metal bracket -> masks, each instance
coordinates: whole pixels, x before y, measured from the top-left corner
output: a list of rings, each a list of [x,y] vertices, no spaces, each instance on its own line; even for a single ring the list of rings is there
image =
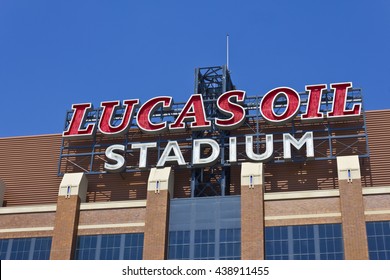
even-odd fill
[[[249,189],[254,189],[253,176],[254,175],[250,175],[249,178]]]
[[[160,193],[160,183],[157,179],[155,189],[155,193],[158,194]]]
[[[70,198],[71,194],[71,186],[68,185],[67,187],[67,191],[65,197],[65,198],[69,199],[67,198]]]

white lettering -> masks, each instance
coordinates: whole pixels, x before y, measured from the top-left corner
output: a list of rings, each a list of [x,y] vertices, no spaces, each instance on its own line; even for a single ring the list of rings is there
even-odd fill
[[[192,159],[193,165],[198,166],[211,165],[215,163],[218,159],[218,157],[220,153],[220,149],[219,145],[215,140],[211,139],[195,139],[193,143],[193,155]],[[201,158],[201,146],[203,145],[207,145],[211,147],[211,153],[209,156],[205,158]]]
[[[152,142],[148,143],[136,143],[131,145],[131,148],[134,149],[140,149],[139,168],[144,168],[146,167],[147,159],[147,149],[150,148],[154,148],[158,145],[157,144],[156,142]]]
[[[175,161],[180,165],[186,165],[178,143],[177,141],[169,141],[162,154],[157,164],[157,167],[164,167],[165,163],[168,161]],[[172,151],[175,155],[170,155],[171,153]]]
[[[213,139],[193,139],[192,156],[192,165],[196,167],[205,166],[210,166],[218,162],[222,145]],[[309,159],[314,157],[314,141],[313,132],[307,132],[299,139],[288,133],[283,134],[283,148],[284,152],[283,157],[286,160],[292,160],[292,146],[299,151],[306,144],[306,157]],[[254,135],[245,135],[245,150],[247,158],[253,161],[260,162],[266,162],[272,159],[274,151],[273,134],[266,134],[265,139],[261,143],[262,150],[266,150],[262,153],[254,152]],[[126,162],[124,156],[126,149],[125,145],[112,145],[106,149],[105,153],[107,160],[103,167],[109,172],[122,172],[126,167]],[[181,166],[185,166],[190,164],[185,161],[183,154],[177,141],[168,141],[156,165],[158,167],[164,167],[168,161]],[[157,148],[157,142],[148,142],[146,143],[133,143],[131,146],[132,149],[140,149],[138,168],[147,168],[148,148]],[[229,163],[232,163],[244,160],[243,158],[238,159],[237,150],[237,137],[229,137],[228,152]],[[204,155],[204,148],[209,149],[208,153]]]
[[[237,162],[237,138],[235,137],[230,137],[229,140],[229,162]]]
[[[247,155],[249,159],[256,161],[265,162],[271,159],[273,155],[273,135],[271,134],[267,134],[266,137],[266,151],[262,154],[255,154],[253,150],[253,136],[246,136],[246,155]]]
[[[112,172],[122,172],[125,167],[125,161],[124,157],[120,154],[115,152],[118,151],[124,152],[125,150],[125,146],[123,145],[112,145],[106,149],[105,154],[108,159],[115,162],[115,163],[112,164],[107,162],[104,164],[104,167],[107,171]]]
[[[296,140],[291,134],[287,133],[283,134],[283,141],[284,159],[288,159],[287,160],[291,159],[291,145],[295,147],[297,150],[301,149],[306,143],[306,157],[309,158],[314,158],[314,145],[313,132],[306,132],[301,138],[300,140]]]

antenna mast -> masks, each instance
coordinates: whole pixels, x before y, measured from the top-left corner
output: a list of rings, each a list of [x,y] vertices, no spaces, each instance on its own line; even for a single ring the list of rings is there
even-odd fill
[[[226,61],[227,69],[229,69],[229,34],[227,34],[226,37]]]

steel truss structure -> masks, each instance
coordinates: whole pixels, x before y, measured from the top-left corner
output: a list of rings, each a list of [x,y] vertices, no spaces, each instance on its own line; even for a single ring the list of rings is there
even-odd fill
[[[267,124],[260,114],[259,106],[262,96],[246,96],[245,101],[246,119],[244,125],[237,129],[230,131],[217,129],[214,124],[214,118],[219,117],[223,118],[217,110],[216,103],[219,96],[224,92],[235,89],[226,66],[195,68],[195,93],[203,95],[207,118],[212,122],[212,127],[208,130],[191,132],[188,128],[187,132],[167,132],[163,134],[150,136],[141,132],[133,119],[129,132],[121,137],[108,138],[96,133],[91,140],[70,140],[63,137],[60,152],[58,168],[58,176],[68,172],[84,172],[88,174],[104,174],[105,149],[113,144],[120,144],[126,147],[125,158],[127,162],[126,169],[122,172],[138,172],[146,171],[155,166],[169,140],[176,140],[188,165],[184,166],[172,165],[177,172],[182,168],[191,168],[191,197],[208,196],[220,196],[229,195],[228,191],[230,183],[230,169],[232,165],[239,165],[245,156],[245,135],[253,135],[253,151],[259,154],[264,150],[265,134],[273,134],[274,140],[274,156],[271,163],[282,163],[286,161],[283,157],[283,133],[289,133],[298,139],[307,131],[312,131],[314,136],[315,154],[315,160],[335,160],[337,156],[357,154],[360,158],[369,157],[369,152],[364,108],[360,116],[351,120],[333,119],[322,119],[317,122],[305,123],[298,117],[286,124],[276,126]],[[208,138],[216,140],[220,147],[219,161],[212,166],[199,168],[192,166],[191,159],[193,139]],[[147,169],[138,169],[139,150],[131,149],[132,144],[141,142],[157,142],[157,147],[149,152]],[[186,102],[173,103],[170,111],[157,110],[151,119],[157,122],[164,121],[172,122],[179,115]],[[351,109],[355,103],[363,101],[361,88],[348,90],[346,109]],[[325,113],[331,111],[333,102],[333,91],[327,90],[322,96],[320,112]],[[96,127],[102,112],[101,108],[89,109],[84,126],[94,122]],[[237,137],[237,154],[238,162],[229,162],[229,137]],[[280,114],[286,109],[287,101],[282,97],[275,101],[275,111]],[[301,101],[300,114],[306,111],[308,99],[308,92],[300,93]],[[300,162],[307,160],[302,150],[293,152],[292,162]],[[124,111],[124,107],[116,110],[115,116],[111,122],[114,126],[121,121]],[[64,130],[68,128],[74,111],[67,111]],[[201,152],[205,158],[211,150],[204,148]]]

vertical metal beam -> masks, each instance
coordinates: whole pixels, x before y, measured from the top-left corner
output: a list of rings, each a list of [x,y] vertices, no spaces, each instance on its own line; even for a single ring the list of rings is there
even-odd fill
[[[191,180],[190,184],[191,190],[191,196],[192,198],[195,197],[195,192],[196,184],[195,179],[196,181],[196,174],[194,170],[195,169],[192,169],[191,176]]]

